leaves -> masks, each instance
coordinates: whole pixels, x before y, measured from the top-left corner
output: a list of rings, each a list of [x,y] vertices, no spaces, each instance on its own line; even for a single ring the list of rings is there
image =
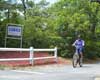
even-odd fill
[[[94,49],[94,51],[96,54],[92,56],[98,55],[99,51],[97,47],[99,46],[100,46],[99,38],[100,36],[100,8],[98,3],[96,2],[91,2],[88,0],[57,0],[59,1],[49,6],[49,3],[44,0],[39,1],[41,2],[36,3],[32,0],[23,0],[23,5],[22,3],[18,4],[9,4],[10,7],[4,6],[8,4],[5,1],[1,0],[0,3],[0,7],[2,6],[2,8],[0,8],[0,20],[2,20],[0,23],[2,26],[2,28],[0,25],[0,29],[3,28],[3,31],[1,32],[0,39],[1,37],[0,41],[3,42],[4,37],[2,37],[5,33],[5,25],[8,24],[8,20],[11,23],[20,24],[24,25],[23,40],[23,47],[28,47],[33,46],[37,48],[46,48],[58,46],[59,55],[64,57],[69,56],[67,57],[71,57],[73,52],[73,48],[71,46],[78,34],[81,34],[85,41],[86,45],[86,53],[87,51],[90,55],[91,53],[90,49]],[[98,45],[94,42],[98,41]],[[91,46],[95,44],[97,46],[95,47],[93,46]],[[84,56],[88,57],[88,54]],[[26,17],[26,19],[23,18]],[[0,45],[3,46],[3,45],[4,44]],[[23,7],[24,5],[24,9]],[[9,11],[9,13],[7,12]],[[8,11],[7,10],[8,8]],[[92,43],[94,44],[91,44]],[[10,47],[10,44],[9,45]]]

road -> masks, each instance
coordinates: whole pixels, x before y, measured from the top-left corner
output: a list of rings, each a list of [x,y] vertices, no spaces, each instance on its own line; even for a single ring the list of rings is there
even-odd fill
[[[100,65],[99,63],[97,64],[84,64],[84,66],[82,67],[73,68],[71,65],[55,65],[57,66],[53,65],[49,66],[33,67],[27,69],[23,69],[9,70],[0,70],[0,80],[98,80],[94,78],[99,78],[100,76]]]

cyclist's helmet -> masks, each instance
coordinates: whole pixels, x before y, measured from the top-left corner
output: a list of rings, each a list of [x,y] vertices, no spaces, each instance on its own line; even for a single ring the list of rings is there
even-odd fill
[[[81,39],[81,35],[78,35],[77,37],[80,41]]]

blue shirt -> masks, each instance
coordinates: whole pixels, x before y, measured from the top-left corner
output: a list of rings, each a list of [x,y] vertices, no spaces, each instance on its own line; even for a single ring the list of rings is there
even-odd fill
[[[84,45],[84,40],[80,40],[78,39],[72,44],[77,48],[82,48]]]

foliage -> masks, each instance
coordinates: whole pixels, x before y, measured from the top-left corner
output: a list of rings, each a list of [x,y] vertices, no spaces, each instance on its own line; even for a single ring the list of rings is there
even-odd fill
[[[23,47],[28,47],[32,46],[35,48],[54,48],[56,45],[58,48],[58,52],[59,56],[66,57],[72,57],[72,56],[74,52],[74,48],[71,46],[73,42],[74,42],[78,34],[81,34],[82,38],[84,39],[86,44],[85,47],[84,56],[87,58],[93,58],[100,57],[100,53],[99,55],[100,49],[99,51],[100,43],[100,10],[99,3],[95,2],[91,2],[88,0],[57,0],[59,1],[51,5],[45,0],[42,0],[38,3],[33,2],[35,1],[29,0],[22,0],[22,3],[19,4],[8,4],[6,1],[2,0],[0,2],[0,43],[0,47],[3,47],[4,45],[5,28],[8,23],[20,24],[24,26],[23,37]],[[19,42],[17,40],[13,41],[14,44],[9,44],[12,43],[12,40],[11,40],[9,41],[8,42],[8,47],[18,47]],[[7,7],[8,5],[10,6],[8,7]],[[6,4],[7,6],[5,6]]]

